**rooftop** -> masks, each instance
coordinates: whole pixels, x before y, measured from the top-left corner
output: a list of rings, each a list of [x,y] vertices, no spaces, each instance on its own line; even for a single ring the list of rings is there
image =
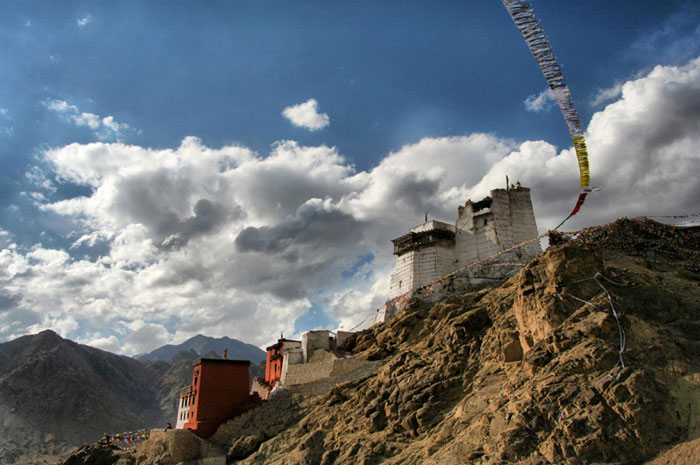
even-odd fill
[[[220,364],[241,365],[245,365],[249,366],[251,362],[248,360],[235,360],[231,359],[211,358],[200,358],[193,362],[194,366],[198,365],[207,364]]]

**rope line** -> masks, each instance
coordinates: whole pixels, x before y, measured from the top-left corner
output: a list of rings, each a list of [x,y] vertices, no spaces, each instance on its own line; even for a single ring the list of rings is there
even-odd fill
[[[618,382],[625,366],[623,355],[626,347],[626,334],[622,325],[618,314],[614,306],[612,297],[607,288],[599,281],[599,277],[605,279],[614,284],[622,286],[628,286],[628,285],[616,283],[598,272],[592,277],[574,281],[568,284],[592,280],[598,284],[604,292],[607,298],[612,313],[616,321],[618,330],[619,339],[618,360],[614,366],[604,375],[594,382],[589,385],[595,388],[606,379],[611,379]],[[568,408],[576,402],[586,389],[579,391],[579,392],[560,412],[558,419],[559,423],[565,415],[568,415]],[[597,311],[603,311],[591,302],[573,295],[567,292],[565,295],[592,307]],[[616,375],[612,374],[620,367]]]

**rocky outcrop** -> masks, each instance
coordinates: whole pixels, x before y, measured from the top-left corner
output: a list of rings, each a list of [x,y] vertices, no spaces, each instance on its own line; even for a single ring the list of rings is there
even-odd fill
[[[648,221],[621,220],[607,227],[596,229],[552,247],[503,284],[454,295],[435,304],[413,299],[393,320],[356,334],[344,344],[357,360],[376,361],[381,366],[359,378],[335,386],[323,395],[284,394],[221,426],[210,442],[227,453],[228,463],[278,465],[383,464],[584,464],[694,463],[700,437],[700,235],[699,229],[678,230]],[[146,454],[137,463],[156,463]]]
[[[83,446],[78,450],[67,460],[62,465],[132,465],[135,461],[132,455],[128,453],[120,451],[116,446],[106,446],[98,444]]]
[[[290,411],[282,407],[255,411],[237,428],[218,431],[217,442],[227,444],[230,463],[261,464],[486,464],[639,463],[650,460],[666,448],[698,437],[700,342],[700,279],[691,266],[698,261],[677,249],[698,247],[698,232],[689,231],[685,244],[674,242],[663,226],[653,225],[663,232],[647,240],[648,227],[623,220],[594,236],[553,247],[500,287],[467,292],[432,305],[414,301],[395,319],[358,334],[347,344],[359,359],[383,361],[380,369],[364,378],[337,386],[324,396],[297,398],[293,416],[281,421]],[[665,247],[640,247],[647,241],[664,241]],[[263,433],[266,425],[277,425]]]

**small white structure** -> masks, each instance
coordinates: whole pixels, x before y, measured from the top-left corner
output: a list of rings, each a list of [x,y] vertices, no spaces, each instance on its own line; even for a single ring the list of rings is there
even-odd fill
[[[370,373],[375,370],[381,365],[382,361],[370,361],[352,358],[352,354],[338,348],[352,336],[353,332],[345,331],[336,332],[334,338],[332,332],[324,330],[315,330],[303,334],[300,348],[285,346],[282,364],[281,380],[279,385],[295,392],[307,394],[320,394],[326,392],[339,383],[357,379]]]
[[[394,271],[391,276],[390,292],[392,297],[403,294],[450,272],[455,269],[454,251],[455,247],[455,226],[439,221],[432,220],[411,229],[409,233],[393,240],[394,246],[394,253],[397,257],[397,263]]]
[[[330,351],[330,340],[332,339],[331,332],[327,330],[315,330],[302,334],[302,341],[303,363],[308,363],[310,356],[314,350],[321,350]]]
[[[467,201],[465,205],[458,208],[458,217],[454,225],[432,220],[411,229],[408,233],[393,240],[397,263],[390,280],[390,299],[413,291],[455,271],[510,247],[539,236],[531,201],[529,188],[522,187],[518,184],[509,188],[491,190],[490,195],[478,202]],[[537,255],[541,249],[537,240],[513,251],[501,255],[489,263],[526,263]],[[382,308],[376,322],[387,320],[396,312],[396,308]],[[503,275],[512,274],[514,268],[501,267],[498,271],[490,270],[488,274]],[[473,277],[473,269],[466,276]],[[484,273],[484,266],[479,270]]]

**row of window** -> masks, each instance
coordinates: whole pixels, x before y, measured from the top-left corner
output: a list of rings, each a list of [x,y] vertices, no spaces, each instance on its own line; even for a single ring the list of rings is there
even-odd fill
[[[180,407],[187,407],[194,403],[194,399],[195,397],[194,392],[193,394],[189,396],[183,397],[180,399]]]

